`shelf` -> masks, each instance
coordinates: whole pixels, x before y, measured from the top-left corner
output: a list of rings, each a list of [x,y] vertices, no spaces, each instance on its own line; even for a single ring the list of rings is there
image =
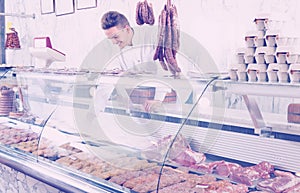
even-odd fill
[[[246,95],[267,96],[276,96],[281,97],[296,98],[300,98],[300,84],[292,83],[266,83],[268,82],[263,83],[255,82],[251,83],[247,82],[229,81],[222,81],[224,82],[219,82],[215,85],[221,86],[225,86],[227,91],[228,92],[242,95]]]

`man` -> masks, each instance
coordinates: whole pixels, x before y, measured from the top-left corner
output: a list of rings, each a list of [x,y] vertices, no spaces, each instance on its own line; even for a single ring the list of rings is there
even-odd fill
[[[110,11],[103,15],[102,20],[101,18],[102,28],[104,30],[105,34],[113,43],[118,45],[121,49],[125,47],[126,46],[132,46],[132,40],[134,33],[133,29],[130,25],[127,19],[124,15],[119,13],[115,11]]]
[[[102,16],[101,22],[101,26],[107,38],[115,45],[119,46],[120,50],[119,55],[111,60],[107,66],[111,67],[120,68],[124,71],[129,71],[146,72],[157,73],[157,67],[153,59],[154,54],[156,46],[157,36],[157,28],[146,26],[141,27],[133,29],[130,25],[126,17],[122,14],[118,12],[114,11],[109,11]]]
[[[156,64],[153,60],[154,53],[155,53],[157,37],[157,28],[155,29],[147,26],[143,26],[143,28],[134,29],[130,26],[129,22],[126,17],[122,14],[116,11],[109,11],[102,16],[101,21],[101,26],[106,36],[113,44],[117,45],[120,49],[120,53],[116,57],[112,58],[106,66],[106,68],[111,69],[120,69],[122,73],[139,73],[156,74],[158,69]],[[155,107],[159,106],[165,95],[156,95],[155,100],[148,100],[144,105],[146,111],[151,111]],[[157,86],[156,93],[162,93]],[[164,87],[163,90],[167,90]]]

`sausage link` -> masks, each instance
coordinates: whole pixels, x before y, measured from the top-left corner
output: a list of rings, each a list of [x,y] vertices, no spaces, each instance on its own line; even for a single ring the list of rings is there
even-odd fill
[[[147,1],[145,1],[141,3],[141,12],[142,10],[141,14],[142,18],[144,22],[144,23],[148,24],[148,12]]]
[[[141,2],[138,2],[136,8],[136,23],[139,25],[145,24],[144,23],[140,18],[139,13]]]
[[[153,25],[155,22],[154,12],[153,9],[151,2],[150,4],[147,4],[148,10],[148,23],[149,25]]]

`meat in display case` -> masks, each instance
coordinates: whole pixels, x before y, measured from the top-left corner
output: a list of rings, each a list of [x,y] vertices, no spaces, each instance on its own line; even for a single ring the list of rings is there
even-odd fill
[[[14,69],[1,80],[1,91],[13,90],[9,112],[0,117],[1,148],[0,153],[1,163],[24,173],[65,192],[209,192],[298,192],[300,185],[299,170],[300,124],[288,121],[288,114],[297,114],[297,110],[291,110],[290,104],[297,104],[300,97],[298,84],[247,82],[241,82],[226,80],[211,74],[200,77],[175,78],[169,77],[154,77],[148,74],[130,74],[124,75],[95,73],[86,71],[61,70]],[[145,103],[150,104],[150,108],[145,108]]]

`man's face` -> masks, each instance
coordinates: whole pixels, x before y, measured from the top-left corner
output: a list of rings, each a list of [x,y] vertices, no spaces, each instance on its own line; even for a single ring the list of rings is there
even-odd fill
[[[117,44],[120,48],[121,49],[125,47],[126,46],[131,44],[132,37],[130,33],[130,27],[126,26],[125,28],[122,28],[115,26],[108,29],[104,30],[105,34],[109,40],[110,39],[113,43],[113,44]]]

